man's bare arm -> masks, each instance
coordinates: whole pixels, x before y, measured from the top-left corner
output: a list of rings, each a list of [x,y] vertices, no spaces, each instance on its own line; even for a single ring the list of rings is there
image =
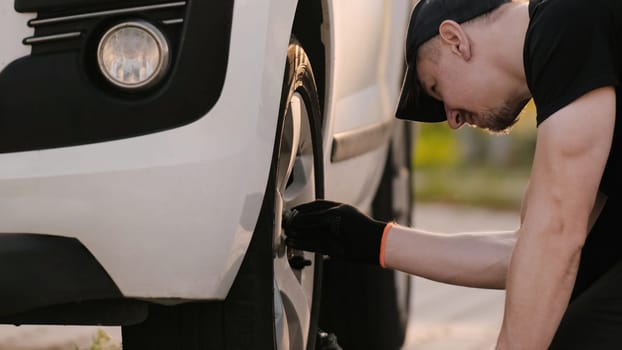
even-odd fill
[[[517,231],[499,231],[448,233],[432,232],[419,229],[394,225],[388,235],[385,250],[385,259],[386,267],[396,269],[414,275],[445,283],[471,287],[493,289],[501,289],[505,288],[507,273],[515,243],[517,239]],[[600,192],[589,220],[589,230],[593,226],[606,201],[606,197]],[[523,223],[526,210],[524,205],[521,210],[521,221]],[[523,203],[529,202],[526,195]]]
[[[549,345],[567,306],[576,277],[582,247],[586,239],[591,219],[590,212],[601,209],[595,205],[600,181],[609,153],[615,121],[615,93],[613,88],[602,88],[589,93],[553,115],[539,127],[534,163],[524,206],[524,217],[513,254],[508,276],[505,315],[497,349],[546,349]]]
[[[386,267],[399,270],[422,277],[441,282],[471,287],[498,289],[504,289],[508,266],[516,238],[516,233],[512,231],[488,232],[472,232],[451,234],[430,232],[413,228],[398,226],[393,226],[387,237],[384,251]]]

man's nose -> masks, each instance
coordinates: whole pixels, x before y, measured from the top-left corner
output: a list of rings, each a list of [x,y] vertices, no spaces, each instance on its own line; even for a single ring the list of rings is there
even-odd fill
[[[461,111],[449,109],[446,105],[445,110],[446,108],[446,115],[449,126],[453,129],[457,129],[461,127],[465,122],[464,116],[459,112]]]

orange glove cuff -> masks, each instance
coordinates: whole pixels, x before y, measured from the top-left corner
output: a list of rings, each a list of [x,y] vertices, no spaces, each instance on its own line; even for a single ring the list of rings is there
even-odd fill
[[[379,263],[382,268],[386,268],[385,261],[385,247],[388,234],[391,229],[393,225],[393,223],[389,222],[384,228],[381,240],[380,250],[379,259]]]

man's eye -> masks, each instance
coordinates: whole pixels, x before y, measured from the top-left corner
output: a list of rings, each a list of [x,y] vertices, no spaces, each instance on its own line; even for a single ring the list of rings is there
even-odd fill
[[[432,90],[433,94],[437,95],[436,86],[436,84],[435,84],[431,87],[431,92]]]
[[[431,96],[436,99],[440,100],[439,94],[437,93],[436,88],[436,84],[435,84],[430,87]]]

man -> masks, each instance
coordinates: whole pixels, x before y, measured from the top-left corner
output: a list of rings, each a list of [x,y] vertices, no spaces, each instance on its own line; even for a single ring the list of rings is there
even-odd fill
[[[422,0],[413,11],[406,44],[407,72],[397,111],[398,118],[429,122],[447,121],[452,129],[468,124],[501,133],[515,123],[519,112],[531,96],[537,107],[538,136],[530,180],[521,211],[521,226],[516,232],[471,233],[445,235],[373,220],[349,205],[323,201],[304,204],[286,215],[285,228],[290,246],[322,253],[336,258],[381,265],[439,281],[466,286],[507,289],[504,320],[496,349],[618,349],[622,343],[622,234],[616,231],[620,190],[616,183],[620,173],[620,127],[615,127],[622,110],[619,88],[622,71],[622,0],[533,0],[529,3],[505,0]]]

